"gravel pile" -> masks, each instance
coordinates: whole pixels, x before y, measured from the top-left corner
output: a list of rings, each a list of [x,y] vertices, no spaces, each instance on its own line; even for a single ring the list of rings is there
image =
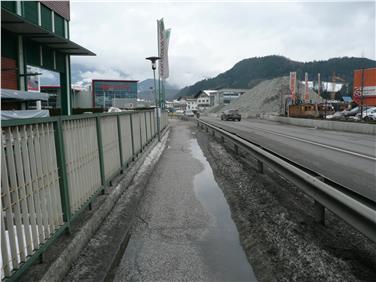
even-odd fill
[[[285,104],[286,96],[289,95],[289,77],[282,77],[264,81],[251,89],[222,109],[221,111],[229,109],[238,109],[244,117],[255,117],[262,113],[268,113],[280,115],[284,115],[285,111]],[[311,90],[309,92],[309,96],[312,103],[318,103],[323,102],[323,99],[317,95],[318,94]],[[304,85],[299,81],[298,92],[298,97],[303,97],[304,93]]]

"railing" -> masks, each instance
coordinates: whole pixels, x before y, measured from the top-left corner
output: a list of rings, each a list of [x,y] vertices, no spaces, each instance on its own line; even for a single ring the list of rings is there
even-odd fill
[[[54,117],[37,119],[2,121],[1,178],[1,201],[2,205],[1,228],[1,278],[10,281],[16,280],[60,235],[69,230],[72,222],[95,198],[113,178],[121,172],[152,140],[157,134],[155,112],[148,110],[128,113],[115,113]],[[167,112],[161,112],[161,130],[167,126]]]
[[[286,158],[238,136],[221,128],[204,121],[197,119],[197,125],[209,132],[209,128],[214,136],[216,134],[221,136],[221,141],[225,143],[225,138],[234,145],[235,152],[238,152],[239,148],[243,148],[248,152],[257,160],[258,166],[258,171],[262,173],[264,164],[296,185],[306,194],[314,199],[315,203],[315,220],[321,223],[325,223],[325,208],[330,210],[349,224],[376,243],[376,202],[351,191],[349,188],[342,186],[323,176]]]

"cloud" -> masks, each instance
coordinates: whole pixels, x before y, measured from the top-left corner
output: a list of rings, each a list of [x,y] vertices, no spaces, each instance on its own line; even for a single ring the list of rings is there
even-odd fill
[[[89,68],[87,76],[100,76],[141,80],[152,77],[152,70],[145,57],[157,54],[156,19],[164,17],[166,27],[172,28],[169,51],[170,71],[169,81],[182,87],[208,77],[212,77],[230,68],[239,61],[245,58],[275,54],[283,55],[292,59],[300,61],[318,60],[344,56],[363,56],[375,59],[375,2],[298,3],[264,3],[260,2],[250,3],[158,3],[92,2],[73,2],[71,4],[71,39],[96,53],[97,57],[73,57],[72,62]]]

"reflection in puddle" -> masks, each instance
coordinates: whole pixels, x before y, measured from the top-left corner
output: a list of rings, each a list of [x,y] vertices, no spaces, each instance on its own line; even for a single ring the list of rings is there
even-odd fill
[[[216,276],[218,280],[237,281],[257,281],[252,269],[248,262],[245,254],[240,244],[238,231],[232,219],[230,210],[222,191],[218,186],[214,178],[213,172],[200,147],[196,139],[191,139],[191,151],[194,158],[200,161],[204,168],[200,173],[195,176],[194,181],[194,190],[196,197],[208,212],[213,220],[213,224],[209,228],[209,232],[201,243],[201,247],[207,259],[207,263]]]

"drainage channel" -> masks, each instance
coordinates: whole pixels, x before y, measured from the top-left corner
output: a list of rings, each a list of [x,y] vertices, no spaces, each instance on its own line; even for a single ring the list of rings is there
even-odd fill
[[[201,162],[204,168],[200,173],[195,176],[194,181],[194,191],[196,197],[211,216],[212,221],[210,229],[205,238],[200,244],[208,265],[218,277],[215,278],[224,281],[257,281],[255,275],[251,266],[248,262],[246,255],[240,243],[239,236],[236,226],[231,216],[231,212],[223,193],[216,182],[214,178],[213,172],[200,147],[196,139],[191,139],[191,152],[193,157]]]

